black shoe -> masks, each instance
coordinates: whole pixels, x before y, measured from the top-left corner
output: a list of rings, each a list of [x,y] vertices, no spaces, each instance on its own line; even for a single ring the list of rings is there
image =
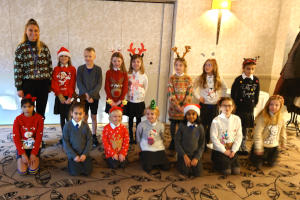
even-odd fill
[[[169,146],[169,150],[175,150],[175,146],[173,138]]]
[[[93,146],[97,147],[99,144],[98,140],[96,135],[93,135]]]
[[[136,144],[136,140],[135,142],[134,138],[130,138],[129,144]]]

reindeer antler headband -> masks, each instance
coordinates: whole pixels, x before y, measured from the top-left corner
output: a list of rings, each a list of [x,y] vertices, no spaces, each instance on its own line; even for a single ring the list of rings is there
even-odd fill
[[[132,58],[133,55],[138,55],[142,57],[144,56],[144,53],[142,53],[148,50],[144,48],[144,44],[142,42],[141,44],[141,48],[138,48],[138,53],[134,53],[136,52],[136,48],[133,48],[133,43],[131,43],[129,49],[126,49],[131,53],[129,54]]]
[[[177,52],[178,48],[177,47],[173,47],[172,49],[173,51],[177,56],[177,58],[182,58],[183,60],[185,56],[189,51],[190,53],[191,46],[185,46],[185,52],[184,52],[182,57],[180,57],[178,50]]]

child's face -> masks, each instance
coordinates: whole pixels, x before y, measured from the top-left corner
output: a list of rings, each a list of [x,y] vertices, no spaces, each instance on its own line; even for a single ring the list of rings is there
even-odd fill
[[[198,115],[197,114],[194,110],[190,110],[186,113],[186,117],[187,121],[191,122],[189,123],[194,123],[197,118]]]
[[[205,72],[208,74],[212,74],[213,72],[213,64],[209,61],[208,60],[205,64],[204,69],[205,67]]]
[[[136,59],[132,61],[132,67],[135,72],[139,71],[141,67],[141,65],[142,63],[140,58],[136,58]]]
[[[32,116],[34,110],[34,106],[29,103],[24,103],[26,104],[23,104],[22,108],[21,108],[23,113],[24,113],[25,116]]]
[[[184,73],[184,69],[185,67],[183,62],[179,61],[178,61],[176,62],[175,63],[175,67],[174,65],[175,71],[177,74],[181,74]]]
[[[157,120],[157,116],[155,111],[150,109],[147,109],[146,112],[146,116],[147,120],[151,123],[155,123]]]
[[[29,25],[26,30],[26,34],[28,38],[28,40],[34,42],[35,40],[36,42],[39,37],[39,28],[35,25]]]
[[[256,65],[246,65],[243,69],[243,71],[247,77],[249,77],[254,74],[255,69]]]
[[[88,64],[93,64],[96,57],[96,55],[94,51],[84,51],[84,59],[87,65]]]
[[[278,112],[280,109],[281,105],[279,100],[272,100],[269,105],[269,111],[274,114]]]
[[[69,57],[65,55],[61,55],[59,58],[60,63],[63,65],[67,65],[69,60]]]
[[[71,113],[72,119],[74,119],[74,121],[78,122],[82,120],[85,114],[85,113],[84,109],[79,107],[75,107]]]
[[[118,68],[120,68],[122,64],[122,59],[118,57],[113,57],[112,59],[112,63],[113,67]]]
[[[227,116],[229,116],[232,112],[234,108],[234,106],[232,102],[233,101],[230,101],[226,100],[228,101],[223,101],[221,105],[221,109],[222,113],[223,113]]]
[[[110,115],[111,124],[112,123],[115,125],[117,125],[121,123],[122,119],[122,113],[118,111],[113,111]]]

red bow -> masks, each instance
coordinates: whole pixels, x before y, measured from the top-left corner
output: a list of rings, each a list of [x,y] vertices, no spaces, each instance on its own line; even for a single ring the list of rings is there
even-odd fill
[[[35,97],[33,97],[29,94],[28,94],[23,98],[25,99],[29,99],[33,102],[35,102],[37,98]]]

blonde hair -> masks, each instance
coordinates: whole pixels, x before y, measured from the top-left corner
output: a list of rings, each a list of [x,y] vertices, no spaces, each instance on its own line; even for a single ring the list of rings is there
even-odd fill
[[[204,62],[203,67],[203,71],[199,78],[199,86],[203,88],[206,88],[207,86],[207,82],[206,77],[207,79],[207,74],[205,70],[205,66],[207,62],[211,62],[213,67],[214,83],[215,90],[219,90],[221,87],[221,79],[219,73],[218,67],[216,59],[208,59]]]
[[[160,112],[158,106],[155,107],[155,109],[153,109],[149,106],[145,109],[145,112],[144,112],[146,115],[147,110],[153,111],[156,115],[158,119],[160,115]]]
[[[112,114],[114,113],[118,113],[122,115],[123,115],[123,114],[121,110],[115,109],[117,110],[113,110],[113,111],[109,113],[109,121],[111,121]]]
[[[184,66],[184,73],[188,72],[187,71],[187,63],[185,59],[180,57],[177,57],[176,59],[175,57],[174,64],[175,67],[176,62],[182,62]]]
[[[30,25],[33,25],[37,27],[40,32],[40,30],[39,26],[37,22],[37,21],[31,18],[31,19],[28,20],[25,26],[23,37],[22,42],[21,40],[21,44],[22,44],[28,41],[28,37],[26,33],[27,29]],[[37,45],[38,55],[40,55],[42,47],[44,46],[43,42],[40,41],[39,36],[38,37],[36,43],[37,41]]]
[[[282,96],[278,95],[272,95],[268,100],[266,104],[265,105],[264,109],[257,115],[257,117],[262,116],[264,120],[265,125],[274,125],[279,123],[279,121],[283,120],[282,116],[282,112],[281,111],[284,104],[284,98]],[[269,108],[271,101],[275,101],[273,100],[279,101],[280,105],[280,108],[278,112],[273,114],[275,115],[271,117]]]
[[[131,56],[130,65],[128,72],[130,74],[132,74],[133,71],[132,62],[137,59],[140,59],[141,63],[141,66],[139,72],[142,74],[146,73],[145,72],[143,60],[143,57],[138,54],[133,54],[135,55]]]
[[[119,52],[114,52],[111,57],[110,66],[108,67],[112,70],[113,70],[113,66],[112,61],[114,57],[120,58],[122,61],[122,63],[120,69],[122,72],[126,72],[127,74],[127,72],[124,61],[123,55]]]

